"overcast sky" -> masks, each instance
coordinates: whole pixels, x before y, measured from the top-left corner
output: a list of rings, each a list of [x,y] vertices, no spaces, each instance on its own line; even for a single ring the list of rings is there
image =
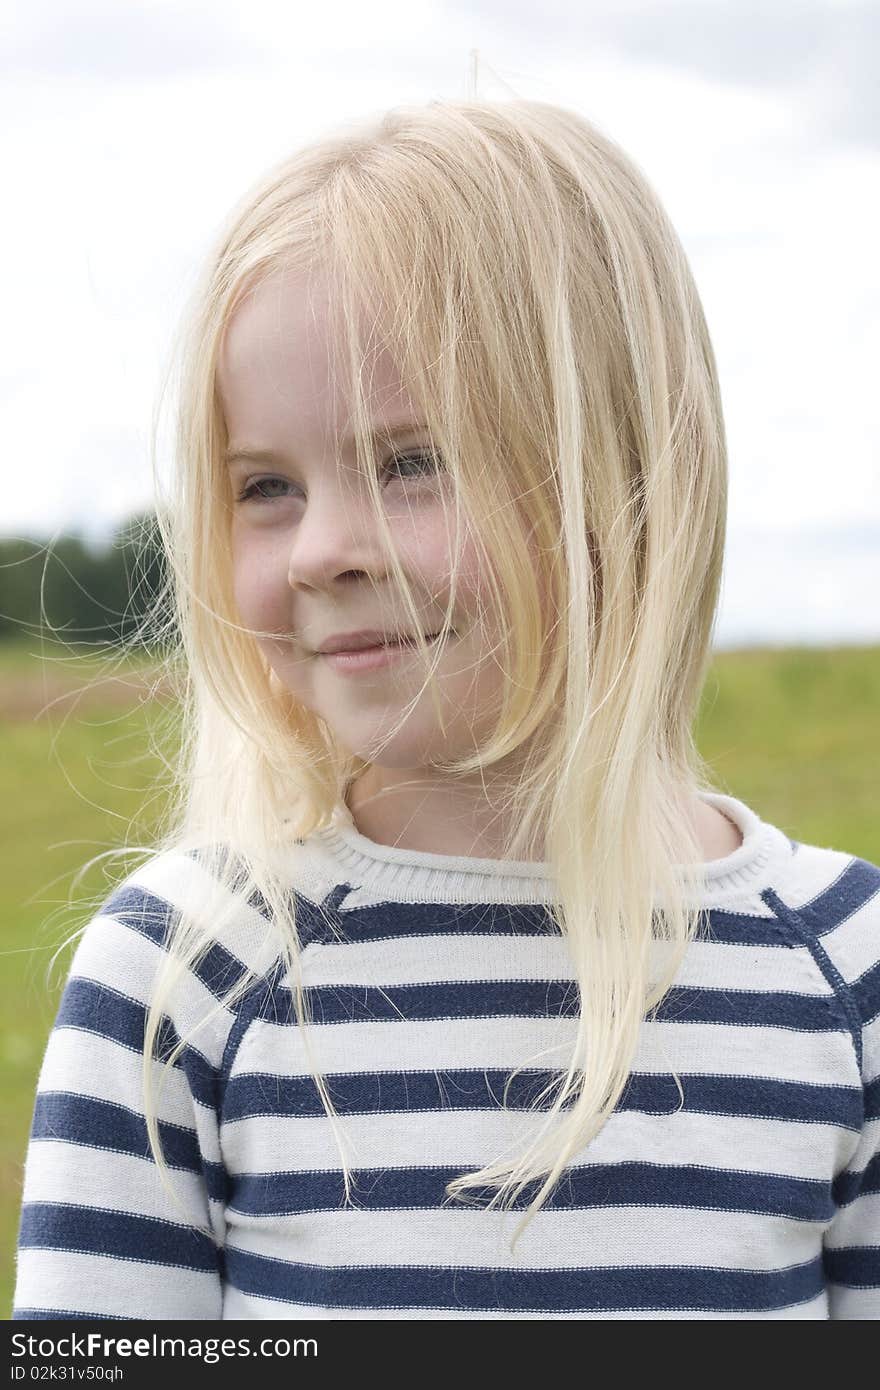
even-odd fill
[[[376,0],[303,6],[285,0],[135,1],[7,0],[0,43],[0,154],[5,208],[0,234],[5,275],[0,363],[3,439],[1,532],[47,539],[72,529],[97,544],[132,512],[153,505],[148,441],[161,378],[180,311],[207,246],[230,207],[267,167],[322,130],[402,102],[465,96],[476,48],[480,97],[527,97],[570,106],[595,122],[635,158],[662,199],[689,254],[718,358],[730,453],[728,551],[716,642],[880,641],[880,446],[875,422],[880,331],[880,3],[876,0],[642,0],[465,3]]]

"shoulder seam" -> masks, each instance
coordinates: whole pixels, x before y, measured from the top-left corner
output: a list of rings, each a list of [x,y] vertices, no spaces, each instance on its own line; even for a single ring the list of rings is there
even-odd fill
[[[797,911],[783,902],[773,889],[767,889],[761,896],[781,921],[802,940],[810,951],[818,967],[829,984],[844,1012],[853,1043],[860,1079],[862,1075],[863,1059],[862,1020],[854,1001],[851,989],[815,934],[810,929]]]
[[[245,993],[237,1006],[237,1016],[229,1031],[220,1064],[218,1079],[222,1094],[225,1090],[231,1069],[242,1042],[252,1023],[258,1015],[260,1007],[264,999],[277,984],[280,973],[283,969],[283,960],[280,956],[253,984]]]

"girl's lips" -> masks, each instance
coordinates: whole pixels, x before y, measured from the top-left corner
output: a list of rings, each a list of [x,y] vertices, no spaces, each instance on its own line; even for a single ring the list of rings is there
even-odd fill
[[[390,643],[354,651],[346,651],[319,654],[320,658],[331,665],[338,673],[345,674],[376,670],[389,665],[400,659],[408,652],[417,652],[416,643],[407,641]],[[429,644],[437,639],[438,633],[427,639]]]

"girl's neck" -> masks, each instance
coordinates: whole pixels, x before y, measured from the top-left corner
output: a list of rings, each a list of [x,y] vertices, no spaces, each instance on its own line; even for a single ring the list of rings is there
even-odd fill
[[[483,798],[465,794],[462,789],[401,783],[377,789],[372,767],[349,787],[345,801],[355,829],[370,842],[398,849],[460,857],[501,860],[504,849],[500,816]],[[716,861],[733,853],[743,844],[743,832],[727,815],[694,792],[683,804],[683,812],[689,819],[699,841],[702,862]],[[542,862],[546,853],[541,843],[533,862]]]
[[[375,843],[397,848],[455,856],[495,859],[503,858],[503,825],[500,812],[493,808],[482,786],[474,789],[406,779],[397,784],[379,776],[375,768],[371,767],[349,787],[345,800],[355,826],[362,835]],[[544,849],[542,841],[536,861],[543,859]]]

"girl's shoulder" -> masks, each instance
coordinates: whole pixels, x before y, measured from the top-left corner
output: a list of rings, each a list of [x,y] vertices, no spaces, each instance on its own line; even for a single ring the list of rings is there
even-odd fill
[[[177,848],[154,853],[117,883],[80,931],[69,972],[66,994],[68,1006],[77,998],[88,999],[90,1017],[106,1009],[144,1015],[161,984],[168,989],[162,1007],[179,1034],[209,1019],[214,1020],[204,1038],[206,1052],[213,1035],[222,1051],[223,1039],[237,1016],[236,1006],[224,1007],[222,1000],[245,977],[251,989],[273,970],[279,955],[277,929],[257,904],[230,893],[207,868],[198,852]],[[133,1017],[132,1031],[143,1028]]]
[[[843,1004],[856,1038],[857,1052],[862,1053],[862,1041],[867,1055],[862,1060],[869,1080],[880,1071],[880,865],[859,856],[823,846],[793,842],[793,853],[786,873],[765,897],[774,913],[810,951],[819,970]]]
[[[792,853],[784,871],[773,884],[772,897],[794,913],[823,947],[839,956],[841,964],[845,962],[848,950],[857,944],[860,952],[875,950],[880,957],[880,865],[852,853],[818,845],[792,841]]]

